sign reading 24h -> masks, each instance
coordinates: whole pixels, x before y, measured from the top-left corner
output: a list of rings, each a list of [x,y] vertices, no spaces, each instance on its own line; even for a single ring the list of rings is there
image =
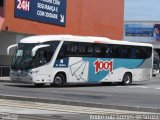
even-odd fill
[[[21,18],[28,19],[41,22],[47,23],[54,24],[62,26],[65,26],[66,20],[66,0],[15,0],[15,17]]]

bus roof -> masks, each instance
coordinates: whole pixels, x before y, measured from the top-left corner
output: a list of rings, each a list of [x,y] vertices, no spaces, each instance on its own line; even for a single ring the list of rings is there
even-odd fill
[[[125,41],[117,40],[113,40],[105,37],[101,37],[85,36],[81,36],[65,35],[38,35],[40,36],[35,36],[27,37],[21,40],[20,43],[41,43],[51,41],[58,41],[56,40],[63,41],[67,41],[82,42],[96,43],[109,44],[113,44],[128,45],[144,46],[154,47],[150,44],[146,43],[140,43]]]

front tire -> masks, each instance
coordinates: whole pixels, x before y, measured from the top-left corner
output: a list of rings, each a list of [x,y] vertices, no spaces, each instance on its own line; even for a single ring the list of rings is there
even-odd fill
[[[66,79],[64,75],[62,74],[57,74],[54,79],[53,85],[58,86],[56,87],[61,87],[65,85],[66,81]]]
[[[130,85],[132,82],[132,75],[129,73],[125,73],[123,77],[122,84],[123,85]]]

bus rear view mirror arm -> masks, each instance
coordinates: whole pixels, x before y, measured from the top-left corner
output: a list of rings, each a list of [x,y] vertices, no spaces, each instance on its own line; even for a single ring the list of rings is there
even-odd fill
[[[10,49],[14,47],[17,47],[19,45],[17,44],[12,44],[14,45],[10,45],[7,49],[7,55],[9,55]]]
[[[38,49],[46,47],[47,47],[51,46],[49,45],[45,44],[47,45],[43,44],[45,45],[41,45],[35,46],[32,50],[32,57],[34,57]]]

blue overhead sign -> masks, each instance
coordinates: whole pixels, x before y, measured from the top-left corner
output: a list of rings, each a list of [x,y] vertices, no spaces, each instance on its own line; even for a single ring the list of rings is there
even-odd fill
[[[153,37],[153,25],[149,25],[139,24],[126,24],[125,27],[125,36],[134,36],[149,37]]]
[[[66,0],[15,0],[15,17],[21,18],[28,19],[35,21],[37,21],[45,23],[54,24],[62,26],[65,26],[66,22]]]

